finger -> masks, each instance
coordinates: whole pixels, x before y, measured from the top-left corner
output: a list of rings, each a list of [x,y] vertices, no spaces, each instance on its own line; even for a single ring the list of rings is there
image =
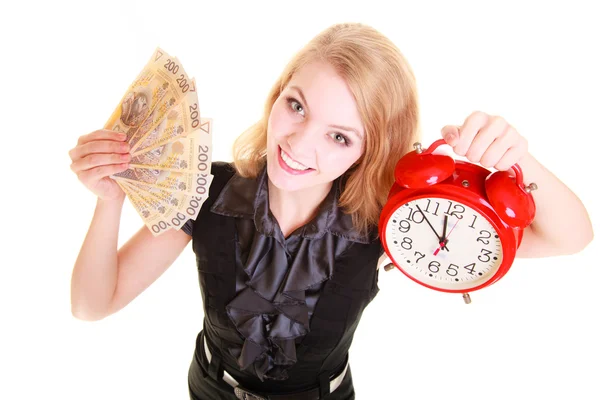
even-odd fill
[[[520,145],[513,147],[509,148],[501,158],[497,162],[494,166],[495,169],[502,171],[509,170],[512,166],[520,161],[523,157],[526,154],[527,150],[526,146]]]
[[[98,130],[88,134],[80,136],[78,140],[78,146],[95,140],[107,140],[124,141],[127,137],[125,133],[122,133],[104,129]]]
[[[444,127],[443,127],[441,131],[442,136],[447,144],[451,146],[455,145],[459,137],[460,131],[460,127],[458,126],[452,125],[448,125]]]
[[[467,118],[459,131],[459,136],[458,140],[453,147],[455,153],[461,156],[465,156],[473,140],[478,133],[480,129],[487,125],[489,116],[482,112],[476,111]]]
[[[80,181],[85,184],[88,184],[92,182],[97,181],[105,177],[112,175],[116,173],[122,172],[129,168],[129,163],[123,163],[121,164],[104,165],[94,168],[88,170],[80,171],[77,175]]]
[[[125,142],[108,140],[98,140],[79,145],[71,150],[70,149],[69,156],[71,157],[72,161],[76,161],[77,159],[82,158],[90,154],[97,153],[127,153],[130,151],[130,147],[129,143]]]
[[[513,157],[522,157],[527,151],[527,142],[510,124],[507,131],[501,136],[496,139],[481,158],[480,164],[485,167],[493,167],[497,169],[498,163],[511,148],[515,148],[519,150],[518,154],[513,155],[513,152],[510,153],[508,158],[501,164],[502,170],[510,168],[511,164],[507,166],[506,164],[512,160],[513,164],[517,160]]]
[[[502,117],[491,117],[486,126],[479,130],[478,134],[475,136],[465,155],[469,161],[479,163],[487,149],[500,137],[507,134],[509,127],[508,123]]]
[[[77,160],[71,164],[71,168],[74,172],[78,172],[88,170],[102,166],[107,165],[119,164],[131,161],[131,155],[128,153],[123,154],[113,153],[97,153],[88,155]]]
[[[130,149],[130,144],[126,142],[105,140],[100,140],[87,143],[79,147],[81,153],[81,157],[85,156],[89,154],[100,153],[129,153]]]
[[[480,162],[481,165],[487,168],[495,167],[499,161],[515,143],[513,139],[507,134],[497,138],[486,150],[482,156]]]

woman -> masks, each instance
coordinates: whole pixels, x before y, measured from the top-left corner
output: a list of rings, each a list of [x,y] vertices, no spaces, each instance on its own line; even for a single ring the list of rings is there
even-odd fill
[[[195,221],[190,221],[181,229],[155,237],[144,227],[117,251],[117,235],[124,194],[109,176],[127,169],[128,146],[116,132],[102,130],[83,136],[71,152],[72,168],[82,182],[99,197],[96,212],[73,271],[72,292],[73,314],[79,319],[98,320],[121,310],[164,272],[192,239],[203,297],[205,319],[188,374],[191,399],[350,399],[355,398],[347,353],[363,310],[377,293],[377,262],[383,252],[377,233],[378,218],[394,180],[393,171],[397,161],[419,137],[419,118],[415,80],[410,67],[395,45],[373,28],[360,24],[338,24],[320,33],[292,59],[269,93],[262,119],[234,142],[234,163],[213,162],[210,195]],[[527,181],[535,181],[540,188],[533,193],[537,208],[536,219],[525,231],[517,257],[544,256],[574,253],[587,246],[593,235],[587,212],[577,197],[529,154],[526,139],[501,118],[474,111],[460,127],[448,125],[441,133],[454,152],[486,167],[504,170],[518,162]],[[552,213],[556,206],[564,212]]]

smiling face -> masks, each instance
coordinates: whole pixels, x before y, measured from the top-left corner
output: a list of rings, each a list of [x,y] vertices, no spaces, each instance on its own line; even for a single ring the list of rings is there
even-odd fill
[[[281,190],[292,191],[318,186],[327,185],[340,176],[358,160],[362,154],[364,145],[364,128],[354,99],[346,83],[330,65],[321,62],[308,64],[296,72],[273,105],[268,122],[267,135],[267,171],[270,181]]]

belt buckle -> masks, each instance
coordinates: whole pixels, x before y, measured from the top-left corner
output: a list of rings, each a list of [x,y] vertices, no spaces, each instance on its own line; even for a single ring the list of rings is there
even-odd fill
[[[234,392],[236,396],[239,400],[269,400],[265,397],[260,396],[240,387],[241,386],[237,386],[234,388]]]

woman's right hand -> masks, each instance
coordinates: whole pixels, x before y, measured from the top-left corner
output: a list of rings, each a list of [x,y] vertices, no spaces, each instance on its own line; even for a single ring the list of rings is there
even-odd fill
[[[101,199],[106,200],[124,199],[125,194],[118,184],[108,176],[127,170],[131,159],[129,143],[125,142],[126,138],[124,134],[107,130],[98,130],[88,134],[80,136],[76,146],[68,152],[72,161],[71,170],[77,174],[79,180],[91,191]]]

